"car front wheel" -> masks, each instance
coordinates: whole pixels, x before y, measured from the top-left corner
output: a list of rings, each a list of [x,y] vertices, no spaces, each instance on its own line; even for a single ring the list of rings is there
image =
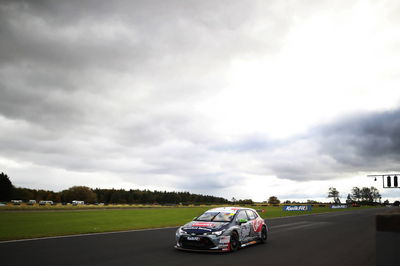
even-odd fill
[[[237,251],[238,250],[240,245],[239,238],[238,234],[236,232],[232,232],[230,239],[230,251],[233,252]]]

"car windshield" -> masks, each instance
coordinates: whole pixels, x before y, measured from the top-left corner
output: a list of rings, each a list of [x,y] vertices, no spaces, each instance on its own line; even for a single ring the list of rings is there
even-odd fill
[[[223,222],[230,222],[235,214],[235,212],[206,212],[204,213],[195,220],[200,221],[206,221]]]

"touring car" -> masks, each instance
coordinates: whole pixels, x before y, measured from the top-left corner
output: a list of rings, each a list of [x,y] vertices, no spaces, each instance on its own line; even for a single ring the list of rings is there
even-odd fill
[[[192,221],[178,228],[176,232],[176,243],[175,248],[182,250],[210,251],[233,252],[242,247],[258,243],[266,243],[269,230],[265,222],[254,209],[238,207],[222,207],[208,210]]]

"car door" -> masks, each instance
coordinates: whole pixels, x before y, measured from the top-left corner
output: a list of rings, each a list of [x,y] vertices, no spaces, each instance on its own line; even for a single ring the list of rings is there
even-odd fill
[[[243,244],[244,243],[248,242],[251,238],[251,222],[248,217],[245,210],[240,210],[242,211],[239,211],[236,217],[236,221],[240,228],[239,233],[240,240]],[[245,220],[247,221],[243,223],[239,221],[242,221]]]
[[[251,239],[258,238],[259,234],[259,232],[257,232],[259,225],[258,226],[258,221],[256,219],[259,217],[251,210],[246,210],[247,216],[249,217],[249,221],[251,225],[250,232],[250,236],[249,236]]]

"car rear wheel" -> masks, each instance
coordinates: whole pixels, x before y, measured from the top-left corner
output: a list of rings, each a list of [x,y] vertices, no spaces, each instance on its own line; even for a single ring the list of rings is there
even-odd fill
[[[268,236],[266,227],[264,225],[261,232],[261,236],[260,241],[262,243],[266,243],[267,239]]]
[[[233,252],[237,251],[239,248],[240,244],[239,240],[239,236],[238,236],[237,232],[233,231],[235,232],[232,232],[230,239],[230,251]]]

